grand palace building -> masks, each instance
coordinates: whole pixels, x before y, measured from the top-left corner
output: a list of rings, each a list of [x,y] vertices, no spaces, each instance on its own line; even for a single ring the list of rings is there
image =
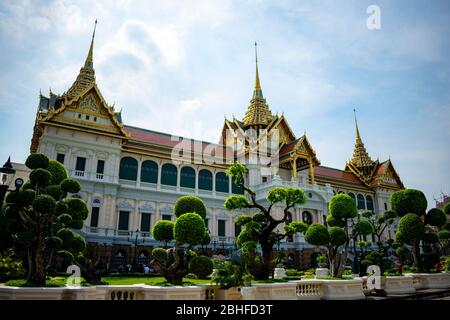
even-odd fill
[[[246,185],[254,190],[259,201],[264,202],[266,191],[275,186],[301,187],[307,197],[307,203],[292,210],[292,221],[303,221],[307,223],[324,223],[328,212],[327,203],[334,194],[346,193],[354,198],[359,211],[373,211],[378,214],[390,209],[389,199],[392,192],[401,189],[403,185],[390,159],[386,161],[372,160],[365,148],[356,122],[356,140],[352,157],[341,169],[330,168],[322,165],[306,135],[297,136],[291,129],[284,115],[273,115],[263,95],[260,83],[257,63],[254,90],[244,117],[240,119],[225,119],[220,139],[217,144],[177,137],[170,134],[126,125],[121,113],[115,110],[102,95],[96,82],[93,55],[95,30],[87,56],[76,79],[67,91],[61,94],[50,92],[48,96],[40,94],[30,152],[40,152],[64,164],[70,176],[76,178],[81,184],[80,196],[89,204],[90,212],[81,233],[89,243],[93,254],[108,259],[114,269],[120,263],[137,261],[148,263],[150,247],[161,246],[151,235],[152,226],[160,219],[174,220],[173,207],[176,200],[183,195],[197,195],[204,201],[208,209],[206,221],[211,237],[210,250],[231,252],[236,249],[235,240],[241,228],[235,224],[235,218],[241,213],[229,212],[224,208],[224,202],[229,195],[242,192],[225,173],[230,162],[237,159],[237,152],[231,146],[250,128],[269,136],[276,132],[278,139],[277,151],[279,155],[275,171],[263,170],[264,165],[259,163],[247,165],[249,170],[245,180]],[[312,255],[317,249],[307,244],[301,235],[282,242],[280,246],[290,254],[298,267],[308,267]],[[184,144],[182,161],[173,161],[174,150]],[[244,154],[252,152],[244,142]],[[211,157],[226,159],[222,161],[209,161]]]

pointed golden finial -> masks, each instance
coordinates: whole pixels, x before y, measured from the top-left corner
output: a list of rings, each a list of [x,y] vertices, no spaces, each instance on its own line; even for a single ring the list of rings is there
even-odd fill
[[[262,97],[262,93],[259,76],[258,64],[257,47],[257,43],[255,40],[255,56],[256,72],[254,90],[254,96],[257,96]]]
[[[356,110],[355,108],[353,109],[354,113],[355,122],[356,130],[356,136],[357,142],[361,142],[360,132],[359,131],[357,119],[356,114]]]
[[[94,28],[93,32],[90,46],[88,54],[86,58],[84,67],[87,68],[93,68],[93,49],[95,34],[97,22],[97,19],[96,19],[94,24]]]
[[[356,130],[356,141],[354,149],[353,156],[351,162],[352,163],[357,167],[366,167],[370,166],[374,163],[373,162],[367,152],[360,135],[358,124],[356,116],[356,111],[357,110],[353,109],[354,113]]]

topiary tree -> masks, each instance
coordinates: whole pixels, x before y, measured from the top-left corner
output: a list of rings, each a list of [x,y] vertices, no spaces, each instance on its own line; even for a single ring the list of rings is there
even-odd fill
[[[401,217],[409,213],[413,213],[419,216],[421,216],[425,214],[427,207],[427,201],[425,195],[420,190],[410,189],[404,189],[399,191],[395,192],[391,195],[390,202],[392,210],[400,217]]]
[[[450,202],[449,202],[445,204],[443,210],[445,214],[450,215]]]
[[[75,180],[67,179],[67,174],[64,167],[60,164],[50,160],[43,154],[31,154],[26,161],[26,165],[32,170],[30,174],[30,182],[26,188],[22,188],[17,191],[9,193],[6,198],[6,205],[4,213],[6,218],[1,220],[3,224],[1,227],[9,232],[12,237],[15,251],[25,257],[25,265],[27,269],[27,282],[34,285],[44,286],[47,272],[57,254],[68,258],[70,262],[76,262],[76,258],[81,258],[86,246],[85,240],[79,235],[74,233],[71,229],[80,229],[88,215],[88,208],[83,200],[76,198],[65,198],[68,192],[76,192],[80,191],[80,185]],[[70,184],[71,188],[66,187]]]
[[[213,271],[213,263],[211,259],[205,256],[198,256],[193,258],[192,258],[189,264],[189,270],[190,272],[195,274],[199,279],[207,279],[207,278]]]
[[[321,246],[325,246],[327,250],[327,256],[330,267],[330,274],[334,277],[341,277],[344,270],[347,259],[349,249],[349,245],[352,239],[356,241],[357,237],[361,235],[365,235],[373,233],[373,226],[369,221],[361,219],[359,216],[356,222],[357,212],[355,201],[349,196],[345,194],[337,194],[330,199],[329,206],[329,214],[326,220],[327,226],[320,224],[313,224],[308,227],[305,233],[305,240],[312,245]]]
[[[189,264],[195,254],[191,249],[193,245],[201,244],[205,239],[207,232],[205,225],[206,208],[201,199],[197,197],[190,196],[188,197],[180,197],[175,204],[175,214],[177,217],[175,223],[169,221],[161,220],[156,223],[153,229],[153,237],[160,241],[168,241],[174,239],[175,243],[174,247],[169,249],[156,248],[152,250],[153,259],[151,263],[154,267],[156,271],[166,278],[167,281],[173,284],[181,284],[183,279],[189,272]],[[195,211],[198,210],[200,214]]]
[[[155,224],[152,230],[152,235],[155,240],[164,242],[164,248],[166,248],[168,242],[174,239],[173,234],[174,222],[167,220],[160,220],[155,223]]]
[[[445,224],[447,220],[444,211],[437,209],[431,209],[423,216],[427,206],[427,202],[424,194],[420,190],[406,189],[391,194],[391,205],[395,213],[401,217],[396,234],[396,240],[401,241],[412,246],[412,254],[415,265],[419,272],[423,272],[431,264],[428,262],[436,258],[430,259],[426,256],[432,253],[432,245],[440,239],[435,235],[436,231],[442,228]],[[420,245],[422,241],[425,254],[420,255]]]
[[[253,270],[255,279],[268,279],[272,268],[272,251],[274,244],[290,235],[306,231],[307,225],[302,222],[292,222],[292,216],[291,209],[306,202],[306,198],[302,190],[298,188],[289,188],[279,187],[270,189],[265,197],[270,206],[266,207],[256,201],[256,193],[252,190],[244,185],[244,176],[248,171],[246,167],[237,162],[230,165],[227,171],[227,175],[232,177],[235,184],[241,189],[249,195],[249,198],[243,195],[230,195],[223,205],[229,210],[254,209],[258,211],[256,214],[237,219],[236,223],[242,225],[243,229],[237,238],[237,243],[241,248],[247,241],[253,241],[261,246],[262,256],[260,267],[258,271]],[[282,202],[283,206],[281,217],[277,218],[271,214],[274,205]],[[277,226],[284,226],[284,230],[279,230]]]

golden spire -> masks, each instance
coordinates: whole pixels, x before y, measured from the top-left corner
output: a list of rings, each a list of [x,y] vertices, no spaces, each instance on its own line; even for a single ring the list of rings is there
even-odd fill
[[[90,85],[95,82],[95,71],[93,67],[93,50],[94,42],[97,20],[95,20],[94,28],[93,32],[90,46],[84,65],[80,70],[80,72],[75,81],[69,89],[63,96],[67,97],[69,99],[75,98],[80,94]]]
[[[372,166],[373,162],[367,152],[361,138],[360,134],[357,120],[356,115],[356,110],[354,109],[356,132],[356,141],[354,149],[353,156],[351,162],[353,164],[358,168]]]
[[[93,68],[93,49],[95,34],[97,22],[97,18],[95,21],[95,22],[91,43],[88,54],[85,61],[84,68]]]
[[[263,97],[260,83],[258,67],[257,47],[257,44],[255,41],[255,52],[256,70],[256,74],[255,81],[253,97],[259,96],[257,97]]]
[[[248,107],[248,109],[243,119],[243,121],[246,126],[259,125],[266,125],[274,118],[269,108],[263,95],[260,83],[258,66],[257,49],[257,44],[255,41],[255,54],[256,70],[255,83],[254,87],[253,96]]]

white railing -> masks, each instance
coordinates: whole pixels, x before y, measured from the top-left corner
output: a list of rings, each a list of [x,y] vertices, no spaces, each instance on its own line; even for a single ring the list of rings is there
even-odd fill
[[[75,176],[78,177],[84,177],[85,175],[85,171],[75,170]]]
[[[96,175],[96,179],[101,180],[105,179],[104,178],[104,174],[97,173]]]
[[[312,299],[317,299],[317,300],[321,299],[323,292],[323,286],[322,282],[318,281],[310,280],[299,280],[301,281],[297,281],[296,292],[298,301],[299,300]]]

